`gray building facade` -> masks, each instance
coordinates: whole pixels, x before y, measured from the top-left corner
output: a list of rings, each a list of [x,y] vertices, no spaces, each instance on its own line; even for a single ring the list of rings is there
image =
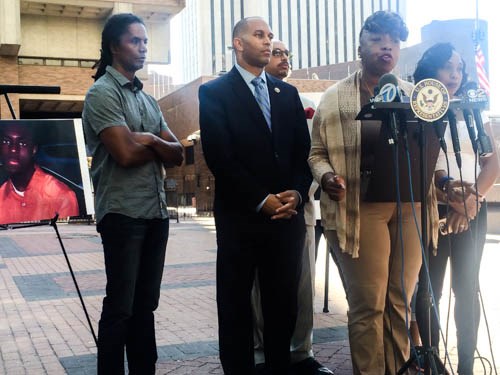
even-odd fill
[[[182,56],[172,57],[182,59],[183,82],[191,81],[203,75],[214,75],[230,70],[234,63],[234,57],[231,50],[231,34],[234,24],[242,18],[250,16],[260,16],[267,20],[277,39],[283,40],[293,53],[292,65],[294,69],[299,69],[340,63],[355,60],[357,55],[357,40],[363,21],[372,13],[379,10],[391,10],[399,13],[404,19],[406,15],[406,0],[187,0],[185,9],[177,15],[181,32],[179,36],[182,46]],[[178,38],[175,34],[171,38]]]

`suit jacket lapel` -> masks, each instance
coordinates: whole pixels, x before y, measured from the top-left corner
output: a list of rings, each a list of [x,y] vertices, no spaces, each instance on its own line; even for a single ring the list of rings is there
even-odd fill
[[[265,131],[270,134],[268,126],[264,116],[255,98],[244,80],[239,73],[234,66],[228,74],[229,75],[233,90],[234,94],[244,105],[248,110],[249,114],[256,124],[256,127]],[[271,117],[273,112],[272,107],[272,101],[271,104]]]

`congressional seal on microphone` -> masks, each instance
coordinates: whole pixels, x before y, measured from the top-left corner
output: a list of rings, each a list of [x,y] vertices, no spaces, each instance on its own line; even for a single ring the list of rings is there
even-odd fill
[[[449,105],[449,94],[445,85],[439,81],[434,79],[424,79],[417,83],[413,89],[410,96],[410,105],[413,112],[420,119],[428,122],[432,122],[441,119],[447,112]]]

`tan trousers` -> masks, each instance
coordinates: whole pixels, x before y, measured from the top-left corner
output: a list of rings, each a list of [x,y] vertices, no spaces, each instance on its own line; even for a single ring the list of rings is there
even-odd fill
[[[349,307],[348,316],[348,326],[351,354],[354,374],[371,374],[376,375],[395,374],[409,357],[408,325],[410,320],[410,302],[416,283],[421,263],[421,254],[420,243],[410,203],[402,203],[402,223],[401,228],[404,247],[402,252],[398,223],[396,203],[372,203],[360,202],[360,243],[359,258],[353,258],[348,254],[340,252],[335,231],[325,231],[325,236],[334,249],[346,284],[346,293]],[[415,204],[416,217],[420,228],[420,204]]]
[[[298,291],[298,305],[296,325],[291,340],[291,362],[296,363],[313,356],[312,346],[313,324],[313,314],[315,267],[315,234],[313,225],[306,225],[306,234],[305,247],[302,254],[302,268],[300,276]],[[262,315],[259,284],[257,276],[252,291],[252,304],[254,320],[254,356],[256,365],[265,362],[263,338],[264,323]]]

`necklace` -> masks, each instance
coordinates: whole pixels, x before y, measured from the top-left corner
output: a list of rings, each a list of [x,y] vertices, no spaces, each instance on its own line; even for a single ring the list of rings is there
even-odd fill
[[[370,97],[373,97],[374,95],[374,90],[369,87],[367,83],[363,78],[363,77],[362,73],[360,77],[361,85],[362,89],[368,93]]]

